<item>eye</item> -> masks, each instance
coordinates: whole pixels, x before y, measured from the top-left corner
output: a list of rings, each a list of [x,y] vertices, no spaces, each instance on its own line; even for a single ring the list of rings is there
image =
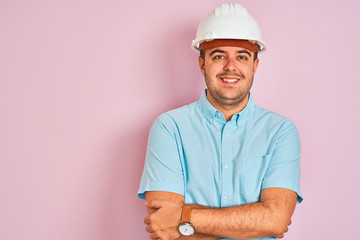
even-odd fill
[[[248,57],[243,55],[241,55],[237,57],[239,58],[237,59],[242,60],[248,60]]]
[[[212,58],[215,60],[219,60],[224,58],[224,56],[222,55],[216,55]]]

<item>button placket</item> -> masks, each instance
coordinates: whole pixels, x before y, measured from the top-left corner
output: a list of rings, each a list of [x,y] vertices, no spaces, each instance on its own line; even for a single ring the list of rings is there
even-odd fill
[[[233,126],[234,124],[231,122],[227,122],[224,127],[223,129],[222,138],[222,148],[221,146],[222,152],[222,167],[223,165],[222,172],[222,184],[221,197],[222,201],[221,202],[221,206],[224,207],[231,205],[232,188],[231,186],[233,185],[232,180],[233,176],[232,178],[231,162],[233,157],[232,150],[232,146],[230,134],[232,132]]]

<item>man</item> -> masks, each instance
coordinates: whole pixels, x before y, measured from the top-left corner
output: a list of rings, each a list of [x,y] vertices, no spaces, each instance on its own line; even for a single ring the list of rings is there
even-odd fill
[[[207,86],[199,101],[160,115],[153,125],[150,131],[145,165],[138,196],[146,200],[145,204],[148,210],[148,215],[144,220],[151,239],[208,239],[267,239],[282,238],[288,229],[296,203],[302,201],[299,185],[300,174],[299,163],[301,150],[297,129],[291,121],[272,112],[260,108],[255,105],[250,90],[259,62],[257,54],[266,48],[261,38],[259,27],[247,10],[238,4],[222,4],[203,20],[198,29],[197,36],[192,45],[193,49],[200,51],[199,65]]]

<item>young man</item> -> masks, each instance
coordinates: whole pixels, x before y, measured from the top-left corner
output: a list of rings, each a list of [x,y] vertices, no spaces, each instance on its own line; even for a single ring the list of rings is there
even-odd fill
[[[138,194],[140,198],[146,198],[148,213],[144,220],[151,239],[171,240],[178,239],[265,239],[282,238],[288,229],[296,203],[302,201],[299,185],[300,177],[299,160],[301,155],[299,136],[296,128],[291,121],[272,112],[260,108],[255,105],[250,91],[259,61],[257,57],[258,52],[265,50],[265,44],[261,39],[260,30],[256,22],[240,4],[222,4],[203,20],[198,29],[197,36],[192,45],[193,49],[200,51],[199,65],[207,86],[199,101],[160,115],[153,125],[150,133],[144,170]]]

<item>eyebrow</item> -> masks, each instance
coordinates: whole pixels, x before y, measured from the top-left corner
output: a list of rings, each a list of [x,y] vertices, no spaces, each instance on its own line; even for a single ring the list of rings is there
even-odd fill
[[[211,56],[216,53],[225,53],[225,51],[217,49],[216,49],[210,53],[210,57]],[[239,53],[243,53],[248,54],[251,58],[251,53],[250,52],[245,50],[241,50],[241,51],[236,52]]]
[[[216,49],[210,53],[210,57],[211,56],[216,53],[224,53],[226,52],[218,49]]]
[[[241,50],[241,51],[236,52],[239,53],[245,53],[249,55],[251,58],[251,53],[250,52],[245,50]]]

